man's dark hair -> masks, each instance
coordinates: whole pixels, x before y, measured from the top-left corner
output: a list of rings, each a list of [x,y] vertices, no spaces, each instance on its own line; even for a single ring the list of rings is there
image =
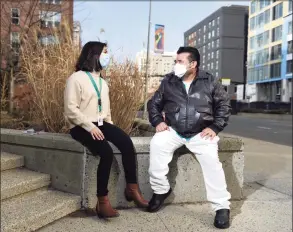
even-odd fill
[[[185,53],[189,53],[189,57],[188,58],[189,62],[196,61],[197,63],[197,67],[201,66],[200,65],[200,55],[198,49],[193,47],[180,47],[177,52],[177,54]]]
[[[86,43],[83,47],[82,50],[75,67],[75,71],[87,71],[91,72],[94,71],[98,72],[102,70],[102,67],[99,61],[99,58],[102,52],[104,47],[108,44],[95,41],[94,41]]]

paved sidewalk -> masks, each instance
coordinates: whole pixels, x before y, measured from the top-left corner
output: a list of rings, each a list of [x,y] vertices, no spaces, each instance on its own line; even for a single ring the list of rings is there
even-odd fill
[[[244,201],[232,202],[232,224],[230,228],[224,231],[239,232],[287,232],[292,231],[292,148],[265,142],[244,138],[245,145],[245,181],[244,194],[246,198]],[[214,214],[211,210],[209,204],[198,204],[194,205],[168,205],[157,213],[152,214],[136,209],[120,210],[121,217],[109,220],[101,220],[94,216],[86,216],[83,212],[78,212],[62,219],[46,227],[39,230],[39,232],[61,232],[65,231],[76,232],[154,232],[194,232],[198,231],[203,232],[207,232],[220,231],[213,227]]]

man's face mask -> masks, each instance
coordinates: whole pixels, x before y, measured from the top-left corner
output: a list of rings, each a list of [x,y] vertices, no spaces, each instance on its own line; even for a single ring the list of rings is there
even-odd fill
[[[180,78],[182,78],[185,74],[187,71],[187,67],[183,64],[176,63],[174,67],[174,71],[175,75],[179,77]]]
[[[100,58],[99,56],[99,61],[103,69],[107,68],[108,64],[109,66],[110,59],[110,55],[107,53],[101,53]]]

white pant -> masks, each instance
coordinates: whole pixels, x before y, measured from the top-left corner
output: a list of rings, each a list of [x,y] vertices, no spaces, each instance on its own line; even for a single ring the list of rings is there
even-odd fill
[[[181,137],[170,127],[170,131],[160,132],[155,134],[151,141],[150,148],[150,165],[149,169],[150,179],[150,183],[152,188],[156,194],[163,194],[169,192],[170,186],[167,177],[169,170],[168,164],[172,161],[174,151],[183,145],[185,145],[196,157],[201,166],[203,174],[207,195],[208,201],[212,203],[213,210],[225,209],[229,209],[231,195],[227,190],[227,186],[223,169],[218,157],[218,144],[219,138],[217,135],[212,141],[209,139],[201,138],[200,133],[188,140]]]

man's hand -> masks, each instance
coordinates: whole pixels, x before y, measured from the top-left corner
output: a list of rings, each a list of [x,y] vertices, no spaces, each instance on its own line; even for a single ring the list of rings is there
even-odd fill
[[[207,128],[203,130],[200,135],[201,135],[202,138],[206,138],[206,139],[210,138],[211,140],[215,139],[213,138],[216,137],[216,133],[211,129],[209,128]]]
[[[166,130],[170,130],[169,129],[168,125],[164,122],[161,122],[156,128],[156,132],[162,132]]]
[[[104,136],[101,130],[97,127],[94,128],[90,131],[92,132],[90,132],[94,140],[97,140],[95,139],[100,140],[104,140]]]

